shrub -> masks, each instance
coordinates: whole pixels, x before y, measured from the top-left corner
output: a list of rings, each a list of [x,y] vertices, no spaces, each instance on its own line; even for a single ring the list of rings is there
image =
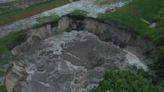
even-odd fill
[[[164,90],[163,86],[158,85],[154,85],[151,80],[146,79],[147,75],[144,71],[140,70],[139,70],[136,72],[132,72],[127,70],[123,70],[117,71],[109,70],[111,71],[106,71],[106,73],[104,75],[104,80],[99,83],[98,87],[94,88],[91,92],[164,92]],[[160,84],[163,85],[163,83]]]

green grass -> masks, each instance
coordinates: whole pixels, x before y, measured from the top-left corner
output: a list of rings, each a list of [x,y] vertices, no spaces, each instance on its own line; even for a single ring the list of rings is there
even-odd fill
[[[140,70],[136,71],[138,72],[133,72],[126,70],[121,70],[117,71],[111,70],[109,71],[107,71],[104,75],[104,80],[103,80],[99,83],[98,87],[94,88],[91,92],[164,92],[164,88],[163,84],[164,85],[163,81],[159,83],[158,84],[160,85],[156,85],[152,83],[152,81],[146,78],[147,76],[147,75],[144,71]]]
[[[5,75],[6,71],[5,70],[0,68],[0,77],[4,75]]]
[[[85,16],[89,13],[83,10],[75,10],[70,13],[69,14],[69,15],[74,16]]]
[[[16,10],[16,8],[11,6],[5,7],[6,6],[2,7],[4,6],[0,6],[0,15],[3,14],[8,13],[13,10]]]
[[[5,3],[0,3],[0,15],[8,13],[10,13],[10,12],[18,9],[18,7],[14,6],[19,2],[21,1],[19,0],[15,0],[17,1],[13,1]]]
[[[105,19],[103,20],[107,19],[111,19],[115,21],[117,21],[133,29],[139,33],[143,36],[145,36],[154,30],[154,29],[149,28],[148,26],[149,25],[145,23],[138,18],[138,17],[127,14],[122,14],[124,13],[115,12],[117,13],[107,13],[99,16],[98,18],[101,19]]]
[[[39,22],[39,24],[42,24],[50,22],[54,22],[58,21],[60,17],[57,15],[52,15],[48,16],[45,16],[37,18],[37,22]]]
[[[117,0],[95,0],[94,4],[95,3],[99,5],[110,4],[117,2],[115,1]],[[123,1],[128,1],[126,0],[120,0]]]
[[[1,87],[0,85],[0,92],[7,92],[6,88],[3,84]]]
[[[163,53],[164,55],[164,46],[161,46],[160,49],[161,53]]]
[[[20,44],[18,43],[25,39],[25,37],[26,37],[24,32],[20,31],[18,32],[11,33],[7,36],[2,38],[0,38],[0,54],[7,52],[9,50],[14,47],[14,45]]]
[[[156,16],[157,15],[159,10],[164,7],[164,1],[162,0],[134,0],[128,4],[122,8],[121,7],[118,11],[117,9],[117,12],[124,13],[135,16],[146,19],[146,20],[150,21],[154,21]]]
[[[48,0],[48,1],[32,5],[31,6],[24,9],[19,9],[13,10],[8,13],[6,13],[0,14],[0,21],[1,19],[0,24],[1,25],[2,25],[10,23],[18,20],[24,18],[37,14],[50,9],[63,5],[70,2],[68,1],[70,0]]]
[[[6,64],[9,63],[9,59],[11,58],[10,54],[11,56],[10,51],[15,45],[19,44],[19,42],[21,42],[24,38],[25,36],[26,35],[21,32],[15,32],[17,33],[12,33],[9,35],[5,37],[0,39],[0,65],[1,67]]]

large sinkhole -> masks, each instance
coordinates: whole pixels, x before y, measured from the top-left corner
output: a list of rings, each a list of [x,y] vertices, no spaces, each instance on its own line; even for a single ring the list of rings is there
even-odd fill
[[[36,46],[28,50],[28,52],[24,53],[24,59],[26,64],[27,62],[27,71],[28,75],[26,80],[27,84],[23,87],[23,92],[77,92],[89,92],[102,78],[104,70],[109,69],[122,69],[129,68],[130,63],[134,63],[141,67],[146,69],[146,66],[143,65],[135,55],[132,55],[115,45],[111,42],[106,42],[102,41],[95,35],[86,31],[73,31],[69,32],[64,32],[48,38],[42,41]]]
[[[63,17],[65,18],[60,19],[58,25],[49,25],[52,27],[44,27],[36,29],[30,34],[31,38],[29,37],[26,42],[15,48],[12,52],[14,55],[13,62],[13,66],[7,75],[6,82],[7,88],[9,92],[89,92],[94,87],[103,79],[103,75],[105,70],[112,69],[116,70],[119,69],[126,69],[141,68],[147,71],[148,69],[147,65],[145,64],[148,57],[144,54],[152,49],[148,43],[148,42],[142,39],[119,25],[112,22],[101,22],[94,19],[88,19],[90,18],[82,19],[73,19]],[[44,35],[49,35],[47,34],[52,34],[47,37]],[[69,28],[72,31],[67,32]],[[55,33],[50,31],[55,30]],[[18,76],[14,78],[11,76]]]

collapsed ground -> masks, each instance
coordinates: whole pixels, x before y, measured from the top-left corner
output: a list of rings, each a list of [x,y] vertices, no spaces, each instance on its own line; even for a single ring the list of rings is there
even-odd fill
[[[129,68],[134,65],[137,68],[142,68],[146,71],[149,71],[145,64],[147,60],[151,60],[151,56],[155,54],[150,50],[155,49],[151,43],[147,39],[143,39],[134,32],[127,28],[111,21],[106,21],[98,20],[81,16],[69,15],[61,18],[57,24],[53,22],[44,26],[34,29],[27,31],[30,34],[27,40],[21,44],[15,47],[12,51],[13,56],[17,58],[12,59],[12,66],[6,77],[6,85],[9,92],[13,90],[19,92],[38,91],[39,89],[43,89],[39,91],[51,91],[55,90],[58,92],[62,91],[63,92],[78,92],[81,90],[88,92],[102,78],[102,74],[105,69],[113,69],[111,70],[120,69],[130,69],[135,71],[135,68]],[[157,91],[159,86],[154,86],[151,82],[148,88],[149,90],[153,89]],[[135,74],[136,78],[141,77],[140,81],[145,80],[147,85],[149,81],[142,75],[137,76]],[[150,56],[144,55],[145,52],[150,52],[151,54]],[[133,86],[132,88],[131,85],[127,91],[133,90]],[[127,72],[126,76],[134,76]],[[140,89],[145,91],[145,85]],[[81,31],[80,32],[72,31],[73,30]],[[97,35],[97,36],[90,34],[93,33]],[[96,72],[97,76],[93,76]],[[86,30],[92,33],[85,32]],[[136,55],[132,54],[133,51]],[[67,30],[69,32],[63,32]],[[18,77],[12,77],[16,75]],[[124,84],[127,81],[123,81]],[[45,38],[48,36],[50,38]],[[21,85],[25,83],[25,85]],[[66,86],[59,86],[64,85]],[[67,78],[64,77],[67,76]]]
[[[161,51],[161,55],[158,57],[160,57],[157,63],[153,65],[153,68],[159,70],[159,74],[163,74],[162,70],[160,69],[163,69],[163,35],[164,37],[163,30],[163,2],[162,0],[152,1],[147,0],[143,0],[139,2],[137,1],[135,1],[124,7],[120,9],[119,10],[112,13],[108,13],[103,15],[98,18],[103,19],[111,19],[126,25],[131,28],[138,32],[140,34],[144,37],[145,37],[151,40],[159,47]],[[24,36],[18,36],[20,35],[24,35],[21,33],[18,33],[11,35],[7,37],[3,38],[2,39],[1,43],[3,43],[4,44],[0,46],[4,48],[8,47],[8,43],[9,44],[17,43],[18,40],[15,39],[19,38]],[[156,26],[155,27],[153,26],[152,28],[151,24],[154,24],[154,22]],[[2,40],[4,39],[6,39],[6,40]],[[6,61],[5,58],[4,61]],[[154,7],[151,6],[153,5]],[[8,52],[7,49],[6,51]],[[151,7],[148,7],[149,6]],[[157,8],[154,8],[155,7]],[[5,44],[7,45],[4,45]]]

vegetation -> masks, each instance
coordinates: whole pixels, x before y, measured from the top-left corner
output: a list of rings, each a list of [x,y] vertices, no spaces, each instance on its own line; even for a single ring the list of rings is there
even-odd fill
[[[57,15],[52,15],[48,16],[45,16],[37,18],[37,22],[39,22],[39,24],[42,24],[50,22],[54,22],[59,20],[59,16]]]
[[[95,0],[96,2],[95,3],[100,5],[107,4],[113,4],[111,3],[116,2],[116,0]],[[126,0],[120,0],[123,1],[128,1]]]
[[[14,5],[16,2],[14,1],[12,2],[4,3],[0,3],[0,16],[2,14],[9,13],[9,12],[17,9],[19,8]]]
[[[5,13],[1,13],[0,16],[0,21],[1,19],[0,24],[1,25],[2,25],[13,22],[14,21],[24,18],[40,13],[46,10],[47,10],[63,5],[70,2],[68,1],[70,0],[47,0],[49,1],[39,3],[37,4],[31,5],[31,6],[24,9],[18,8],[20,9],[13,9],[6,13],[5,11]]]
[[[25,39],[25,32],[19,31],[20,32],[11,33],[7,36],[0,39],[0,54],[4,53],[11,49],[12,47],[13,49],[13,45],[19,44],[21,41]]]
[[[158,48],[159,46],[160,54],[160,55],[155,57],[158,57],[158,60],[153,63],[155,64],[151,65],[153,69],[163,72],[164,72],[164,57],[163,59],[164,53],[164,0],[133,0],[128,4],[121,8],[113,12],[104,14],[99,16],[98,18],[101,19],[108,19],[116,21],[121,23],[132,29],[138,33],[142,36],[147,38],[151,40]],[[155,23],[157,25],[153,27],[150,27],[150,26]],[[164,76],[164,74],[159,74],[162,76]]]
[[[156,46],[160,48],[160,52],[159,59],[154,63],[153,68],[154,69],[156,69],[159,76],[161,76],[161,78],[163,78],[164,66],[164,61],[163,63],[164,57],[163,58],[164,54],[164,0],[134,0],[125,6],[113,12],[103,14],[98,17],[99,19],[112,20],[119,22],[129,27],[138,33],[142,36],[150,39]],[[160,85],[154,85],[150,80],[146,79],[145,75],[144,74],[139,72],[135,74],[128,71],[107,71],[105,75],[104,76],[104,80],[100,82],[99,86],[92,91],[95,92],[164,92],[164,80],[161,80]],[[151,27],[149,26],[156,22],[156,26],[155,27]]]
[[[3,76],[5,74],[6,70],[4,67],[5,64],[8,64],[11,57],[10,51],[14,46],[19,44],[21,42],[25,40],[26,36],[25,32],[21,31],[20,32],[12,33],[7,36],[3,38],[0,38],[0,76]]]
[[[164,9],[163,11],[164,5],[163,6],[164,2],[163,0],[133,0],[133,1],[124,7],[119,9],[116,11],[111,13],[107,13],[99,16],[98,18],[103,19],[111,19],[119,22],[126,25],[131,28],[135,30],[137,32],[143,36],[148,38],[152,40],[156,45],[161,44],[162,40],[164,40],[164,31],[163,25],[164,27],[163,19]],[[158,26],[156,28],[152,28],[151,29],[150,24],[154,22],[156,22]]]
[[[148,24],[145,23],[138,18],[138,17],[127,14],[116,12],[114,13],[107,13],[100,16],[97,18],[104,19],[111,19],[119,22],[123,24],[128,26],[129,27],[133,29],[139,33],[143,36],[145,36],[153,30],[155,30],[150,28],[149,29]]]
[[[89,13],[83,10],[75,10],[73,11],[68,15],[75,16],[85,16]]]
[[[1,87],[0,85],[0,92],[7,92],[6,88],[3,84]]]
[[[160,47],[160,50],[163,55],[164,53],[164,46]]]
[[[162,80],[158,85],[154,85],[150,80],[146,78],[147,76],[147,74],[142,70],[138,70],[135,74],[133,71],[133,73],[127,70],[122,70],[118,71],[110,70],[111,71],[107,71],[104,75],[104,80],[99,83],[98,87],[94,88],[91,92],[164,92],[164,84]]]

